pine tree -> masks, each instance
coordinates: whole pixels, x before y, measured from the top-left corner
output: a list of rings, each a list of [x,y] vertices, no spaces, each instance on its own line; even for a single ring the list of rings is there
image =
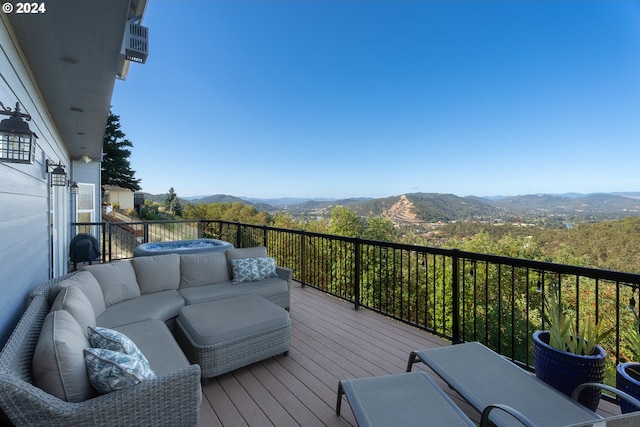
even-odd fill
[[[102,184],[120,187],[136,191],[141,189],[140,184],[141,180],[134,177],[135,173],[131,168],[129,158],[132,151],[126,147],[133,147],[133,143],[125,138],[125,134],[120,129],[120,117],[110,112],[107,123],[103,140],[103,155],[101,175]]]
[[[171,187],[165,197],[164,201],[164,205],[165,211],[174,215],[178,216],[182,216],[182,206],[173,187]]]

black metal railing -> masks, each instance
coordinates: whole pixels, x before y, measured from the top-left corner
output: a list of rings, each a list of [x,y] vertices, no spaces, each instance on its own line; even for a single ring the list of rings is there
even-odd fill
[[[525,367],[532,368],[532,332],[545,328],[543,317],[543,293],[551,286],[559,288],[564,305],[576,312],[576,319],[593,317],[614,331],[603,345],[609,354],[606,383],[613,384],[616,364],[630,357],[624,334],[633,327],[635,316],[628,306],[640,284],[640,275],[635,274],[446,249],[411,245],[222,221],[197,220],[193,221],[151,221],[124,223],[74,223],[74,230],[92,230],[102,241],[103,261],[130,258],[136,245],[140,243],[208,237],[228,241],[237,247],[264,245],[279,265],[292,269],[296,281],[354,303],[355,308],[364,307],[425,330],[454,342],[477,340]],[[576,321],[578,332],[581,325]]]

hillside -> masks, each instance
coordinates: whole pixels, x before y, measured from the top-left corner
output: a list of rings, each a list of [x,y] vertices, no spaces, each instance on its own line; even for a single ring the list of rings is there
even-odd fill
[[[499,215],[499,210],[485,202],[469,197],[464,198],[449,194],[425,193],[411,193],[382,199],[374,199],[354,206],[354,210],[362,216],[377,216],[390,217],[396,224],[446,222],[466,219],[483,220]]]
[[[189,200],[188,203],[242,203],[252,206],[261,211],[272,213],[283,211],[297,217],[328,217],[335,206],[346,206],[363,216],[380,216],[392,219],[396,225],[461,221],[498,222],[502,220],[532,222],[553,220],[559,225],[569,222],[599,221],[640,215],[640,201],[636,193],[627,195],[623,193],[593,194],[584,195],[575,193],[563,195],[535,194],[507,197],[494,198],[470,196],[461,197],[450,194],[430,193],[410,193],[401,195],[375,199],[363,198],[354,198],[339,200],[316,200],[289,198],[267,199],[272,203],[266,203],[264,199],[250,199],[220,194]],[[145,198],[162,203],[165,195],[153,195],[145,194]]]

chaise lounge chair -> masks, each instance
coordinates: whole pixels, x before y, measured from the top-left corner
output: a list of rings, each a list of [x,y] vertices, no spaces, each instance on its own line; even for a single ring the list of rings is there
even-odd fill
[[[342,394],[346,395],[359,427],[419,427],[475,427],[475,425],[433,381],[425,372],[413,372],[409,373],[345,380],[340,380],[337,395],[336,414],[340,416],[342,399]],[[535,427],[524,419],[523,424],[528,427]]]
[[[428,366],[477,410],[482,413],[488,406],[496,404],[508,407],[505,411],[494,412],[490,416],[493,423],[499,427],[513,425],[513,418],[507,414],[509,408],[515,409],[537,427],[563,427],[576,424],[581,426],[620,425],[640,425],[640,412],[628,417],[617,417],[631,424],[615,424],[616,420],[612,419],[610,424],[602,424],[603,418],[576,402],[580,389],[576,390],[572,400],[480,343],[470,342],[463,344],[411,352],[407,367],[407,372],[411,371],[413,364],[422,360]],[[640,407],[640,402],[623,392],[602,384],[588,384],[587,387],[599,387],[615,393]]]

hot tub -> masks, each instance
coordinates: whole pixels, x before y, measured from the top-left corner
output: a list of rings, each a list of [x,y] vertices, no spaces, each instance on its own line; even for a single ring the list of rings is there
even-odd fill
[[[206,239],[202,239],[171,241],[147,243],[138,245],[134,250],[134,257],[159,255],[172,253],[183,254],[188,254],[212,252],[221,252],[234,247],[231,243],[225,241],[213,239]]]

